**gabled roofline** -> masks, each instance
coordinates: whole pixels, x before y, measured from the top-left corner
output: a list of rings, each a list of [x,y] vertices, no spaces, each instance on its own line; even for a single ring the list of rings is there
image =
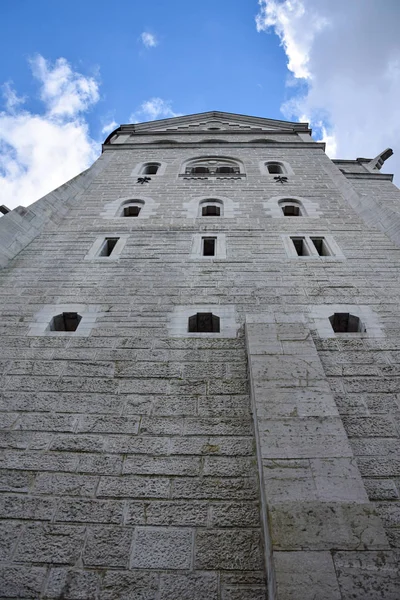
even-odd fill
[[[144,133],[154,125],[161,126],[163,125],[168,126],[172,123],[186,123],[192,121],[196,121],[200,118],[225,119],[243,120],[247,122],[250,120],[259,125],[265,127],[266,123],[270,123],[284,130],[289,130],[311,134],[311,130],[308,123],[303,123],[286,121],[233,113],[218,111],[206,111],[208,112],[197,113],[186,115],[182,115],[165,119],[161,119],[132,124],[122,124],[110,133],[103,144],[108,144],[111,138],[117,133],[123,131],[127,133]],[[157,132],[157,134],[169,133],[171,132]]]

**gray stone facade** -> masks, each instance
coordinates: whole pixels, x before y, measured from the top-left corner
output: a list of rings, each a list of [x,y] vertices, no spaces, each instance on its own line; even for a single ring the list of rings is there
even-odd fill
[[[120,127],[105,142],[102,155],[90,169],[26,209],[19,208],[0,218],[0,280],[1,540],[0,597],[10,599],[129,600],[398,600],[400,596],[399,561],[400,535],[400,296],[400,191],[378,169],[376,160],[331,161],[303,124],[214,112]],[[189,333],[185,324],[192,313],[212,313],[220,318],[220,331]],[[334,333],[328,318],[335,313],[352,313],[364,324],[356,333]],[[63,311],[81,313],[81,323],[74,332],[52,331],[50,320]],[[303,217],[284,216],[280,202],[288,198],[304,210]],[[221,208],[220,216],[202,216],[200,208],[208,198]],[[202,238],[217,239],[216,256],[202,256]],[[161,168],[146,184],[138,182],[146,166],[157,162]],[[104,239],[121,238],[113,255],[100,254]],[[291,240],[301,237],[312,251],[305,256],[297,255]],[[319,255],[312,245],[314,237],[325,239],[330,255]],[[134,201],[141,210],[136,218],[123,217],[123,207]],[[267,163],[281,163],[285,182],[268,172]],[[192,173],[196,161],[209,166],[209,173]],[[236,170],[218,172],[218,165],[238,165]]]

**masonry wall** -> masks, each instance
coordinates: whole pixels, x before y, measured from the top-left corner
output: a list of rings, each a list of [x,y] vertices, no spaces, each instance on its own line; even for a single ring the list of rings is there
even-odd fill
[[[350,206],[336,181],[338,170],[316,145],[286,148],[273,146],[240,148],[216,145],[200,149],[162,147],[108,148],[97,163],[97,175],[59,224],[51,223],[0,273],[1,282],[2,456],[2,535],[3,541],[1,597],[14,598],[205,600],[259,600],[267,598],[266,567],[270,600],[298,598],[298,585],[310,585],[302,576],[315,572],[314,554],[323,552],[333,585],[322,599],[398,599],[397,551],[399,543],[399,428],[398,424],[399,338],[399,249],[379,228],[372,229]],[[260,504],[269,482],[260,480],[259,439],[255,433],[246,352],[246,316],[267,320],[272,313],[278,320],[297,313],[309,332],[343,437],[330,458],[341,459],[344,442],[360,489],[358,498],[348,498],[349,512],[361,498],[373,523],[374,534],[362,540],[347,532],[317,548],[311,534],[297,535],[303,526],[301,510],[295,521],[274,521],[270,540],[266,520],[273,507]],[[322,338],[312,319],[312,307],[331,304],[368,306],[376,315],[384,331],[380,337],[359,336],[352,339]],[[177,337],[171,334],[172,313],[189,306],[235,306],[236,337]],[[46,305],[95,304],[100,314],[89,336],[29,335],[37,315]],[[207,154],[238,157],[244,162],[246,177],[239,179],[186,179],[177,177],[183,159]],[[281,236],[315,233],[332,235],[346,259],[288,258]],[[306,198],[319,205],[319,218],[273,218],[263,204],[278,196]],[[201,232],[226,234],[226,259],[205,260],[191,257],[193,236]],[[186,203],[208,196],[233,200],[233,217],[188,218]],[[98,235],[129,235],[119,261],[84,260]],[[107,218],[108,206],[120,198],[152,199],[153,210],[149,218]],[[260,160],[286,160],[295,172],[284,185],[260,173]],[[141,186],[132,172],[138,163],[157,160],[167,163],[165,174]],[[312,451],[291,475],[295,483],[304,479],[301,469],[321,457]],[[282,457],[276,452],[269,462],[270,473],[289,456],[282,445]],[[294,552],[302,552],[305,560],[287,569]],[[287,491],[287,477],[277,486]],[[291,575],[291,585],[279,584]],[[302,425],[310,415],[299,414]],[[322,494],[317,502],[330,504]],[[263,395],[266,404],[275,396]],[[326,482],[335,476],[327,470]]]

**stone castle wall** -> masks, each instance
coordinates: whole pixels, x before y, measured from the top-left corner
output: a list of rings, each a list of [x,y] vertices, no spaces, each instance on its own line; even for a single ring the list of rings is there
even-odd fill
[[[255,600],[266,599],[265,567],[270,600],[307,599],[397,599],[396,550],[399,546],[399,368],[400,362],[398,277],[400,273],[399,248],[377,227],[373,228],[351,207],[341,186],[352,185],[316,144],[294,148],[215,146],[196,148],[108,147],[97,163],[93,179],[58,221],[46,221],[41,232],[0,272],[2,453],[2,559],[0,597],[21,598],[188,600]],[[35,335],[38,312],[55,305],[95,306],[98,313],[89,335]],[[223,315],[233,306],[235,335],[177,336],[172,319],[192,306],[219,307]],[[183,160],[202,155],[231,156],[243,160],[245,178],[178,178]],[[320,306],[360,307],[378,323],[364,334],[324,335]],[[282,237],[300,234],[331,235],[345,257],[289,258]],[[317,217],[275,218],[267,206],[271,198],[295,196],[315,204]],[[193,256],[193,238],[200,233],[225,235],[226,258],[211,260]],[[92,260],[86,257],[98,236],[128,236],[119,260]],[[208,197],[232,201],[232,211],[222,218],[188,216],[188,204]],[[152,200],[150,214],[128,219],[111,217],[109,207],[123,198]],[[259,163],[268,160],[285,160],[295,172],[284,185],[261,173]],[[132,173],[139,162],[166,162],[165,173],[142,185]],[[400,192],[386,181],[391,198],[400,200]]]

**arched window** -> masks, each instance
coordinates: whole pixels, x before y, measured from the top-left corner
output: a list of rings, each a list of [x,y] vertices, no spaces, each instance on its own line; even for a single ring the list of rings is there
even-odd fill
[[[349,313],[335,313],[328,318],[331,324],[333,331],[337,333],[365,333],[366,329],[360,318],[356,316]]]
[[[244,170],[240,161],[234,159],[222,157],[208,157],[206,158],[200,158],[191,160],[186,163],[182,172],[181,170],[181,176],[186,175],[197,175],[202,176],[202,175],[218,177],[227,177],[231,176],[244,175]]]
[[[280,200],[279,205],[281,209],[284,216],[289,217],[293,217],[306,216],[303,205],[298,201],[290,198],[288,199]]]
[[[138,217],[144,205],[144,201],[140,200],[131,200],[123,203],[120,211],[119,216],[126,217]]]
[[[67,332],[71,332],[76,331],[81,320],[82,316],[75,312],[63,312],[53,317],[49,325],[49,331]]]
[[[157,172],[160,166],[160,163],[148,163],[143,167],[142,172],[142,174],[151,175],[155,175]]]
[[[277,162],[266,162],[265,165],[269,174],[283,174],[286,172],[284,168],[281,163]]]
[[[200,211],[198,216],[206,217],[213,216],[222,216],[223,212],[223,204],[222,200],[212,199],[200,201],[199,207]]]
[[[188,322],[188,332],[193,333],[220,333],[220,318],[212,313],[197,313],[189,317]]]

